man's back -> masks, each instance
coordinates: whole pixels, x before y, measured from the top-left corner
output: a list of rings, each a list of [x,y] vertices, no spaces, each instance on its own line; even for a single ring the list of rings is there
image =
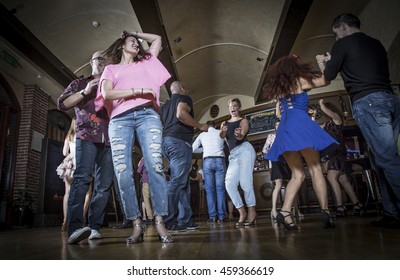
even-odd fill
[[[338,72],[341,72],[345,87],[354,101],[372,92],[383,90],[391,91],[388,62],[386,51],[381,43],[377,40],[361,32],[357,32],[336,41],[332,49],[332,59],[328,61],[324,72],[325,76],[328,80],[333,80]]]
[[[220,132],[220,130],[218,130],[212,127],[209,127],[207,132],[202,132],[198,137],[193,144],[193,149],[194,151],[198,149],[201,145],[203,148],[203,158],[207,157],[220,156],[224,156],[224,140],[219,136]]]
[[[193,105],[192,100],[189,96],[185,95],[177,94],[173,94],[168,102],[163,105],[160,111],[161,118],[164,128],[163,137],[170,136],[186,141],[185,142],[191,143],[192,141],[194,131],[193,127],[186,125],[180,121],[177,117],[177,107],[180,102],[186,103],[191,109],[190,115],[193,117],[194,116],[193,111]]]

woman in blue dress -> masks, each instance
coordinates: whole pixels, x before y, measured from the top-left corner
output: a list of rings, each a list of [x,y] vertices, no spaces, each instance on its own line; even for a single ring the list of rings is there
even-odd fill
[[[324,228],[331,228],[335,226],[331,218],[328,208],[327,186],[320,163],[320,157],[330,153],[337,148],[338,143],[316,123],[310,118],[307,112],[309,100],[307,90],[328,85],[329,83],[320,72],[314,69],[311,65],[304,62],[296,55],[281,57],[267,72],[267,82],[264,88],[264,93],[269,99],[278,98],[281,105],[281,122],[276,134],[276,138],[266,157],[271,161],[286,160],[292,172],[292,176],[286,188],[285,200],[280,212],[277,216],[278,225],[282,225],[288,230],[299,230],[299,226],[295,225],[290,211],[297,194],[305,178],[304,161],[310,173],[314,189],[321,208],[321,218]]]

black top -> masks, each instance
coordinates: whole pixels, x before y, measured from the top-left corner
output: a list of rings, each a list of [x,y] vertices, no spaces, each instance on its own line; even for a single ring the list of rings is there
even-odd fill
[[[340,143],[343,141],[343,124],[339,125],[337,125],[331,120],[330,120],[326,122],[324,126],[324,130],[331,135],[334,139]]]
[[[178,104],[181,102],[185,103],[191,108],[190,115],[194,118],[193,105],[192,99],[188,96],[179,94],[172,94],[170,101],[166,102],[162,107],[160,111],[161,119],[164,125],[164,129],[163,136],[171,136],[182,140],[190,144],[192,143],[192,139],[194,134],[194,128],[183,123],[176,117]]]
[[[357,32],[336,41],[331,52],[331,60],[326,63],[326,67],[324,73],[326,79],[330,81],[336,78],[338,72],[340,72],[344,82],[344,86],[350,95],[352,102],[371,93],[379,91],[392,91],[390,83],[388,62],[386,50],[379,41],[361,32]]]
[[[239,121],[231,122],[226,121],[225,124],[228,128],[225,136],[228,143],[229,151],[238,146],[244,142],[248,142],[247,138],[246,137],[247,135],[241,140],[236,139],[235,135],[234,134],[235,129],[240,127],[240,124],[241,120],[237,120]]]

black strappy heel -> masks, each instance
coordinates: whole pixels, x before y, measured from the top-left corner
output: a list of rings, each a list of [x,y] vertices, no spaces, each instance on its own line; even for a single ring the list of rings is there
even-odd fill
[[[286,229],[290,231],[299,230],[300,228],[296,225],[294,224],[292,216],[290,211],[285,211],[281,210],[277,215],[276,218],[279,228],[282,224]],[[290,217],[292,218],[292,222],[288,223],[285,220],[286,217]],[[282,212],[285,213],[287,213],[287,215],[283,215]]]
[[[322,209],[320,214],[321,220],[323,224],[323,228],[327,229],[328,228],[335,228],[335,224],[332,219],[331,217],[328,209]]]
[[[336,206],[336,208],[335,213],[336,217],[343,217],[347,216],[347,210],[345,206],[343,205],[338,205],[340,206]]]
[[[362,216],[366,214],[366,210],[364,206],[359,202],[358,202],[353,205],[353,211],[352,215],[357,216]]]

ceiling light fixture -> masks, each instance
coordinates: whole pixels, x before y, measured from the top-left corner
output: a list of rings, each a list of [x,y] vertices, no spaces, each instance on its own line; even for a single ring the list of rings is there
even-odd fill
[[[100,23],[97,21],[92,21],[92,25],[95,29],[96,28],[100,26]]]
[[[37,79],[41,79],[42,77],[42,76],[39,72],[36,76]]]

